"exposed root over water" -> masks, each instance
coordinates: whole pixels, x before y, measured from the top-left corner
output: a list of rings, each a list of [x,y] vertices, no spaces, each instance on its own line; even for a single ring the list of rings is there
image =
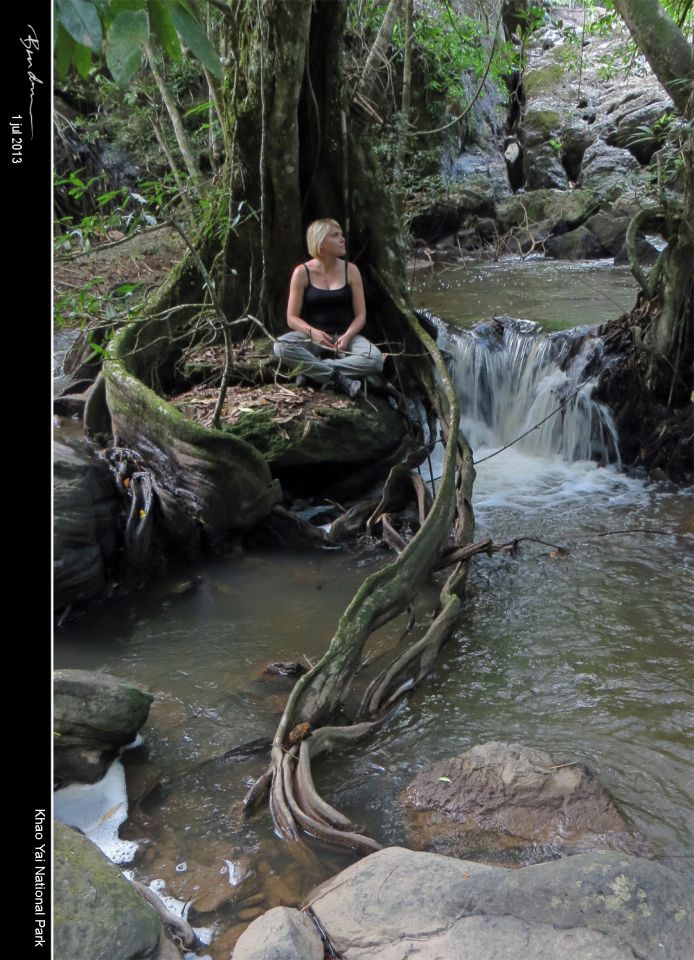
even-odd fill
[[[356,832],[351,822],[322,799],[314,786],[310,763],[319,754],[373,733],[387,718],[391,706],[426,675],[443,643],[450,635],[459,617],[469,558],[459,558],[441,590],[438,608],[424,637],[393,661],[369,688],[357,716],[343,726],[326,726],[332,718],[345,714],[345,698],[362,663],[365,645],[374,631],[409,608],[434,569],[440,566],[442,551],[451,545],[459,549],[471,543],[475,526],[471,502],[474,473],[471,450],[460,434],[458,400],[441,353],[407,305],[393,292],[393,299],[433,359],[439,382],[426,384],[431,408],[437,412],[445,443],[444,464],[436,495],[429,509],[424,486],[413,480],[422,525],[407,544],[388,520],[388,504],[398,486],[423,459],[421,448],[413,451],[392,467],[380,499],[366,521],[369,531],[380,521],[383,538],[398,554],[393,562],[366,579],[341,618],[326,654],[296,683],[274,737],[270,768],[254,785],[245,800],[247,811],[269,793],[270,809],[277,833],[287,839],[298,839],[302,830],[332,844],[369,852],[379,848],[377,842]],[[307,724],[308,737],[294,744],[289,735],[299,724]]]

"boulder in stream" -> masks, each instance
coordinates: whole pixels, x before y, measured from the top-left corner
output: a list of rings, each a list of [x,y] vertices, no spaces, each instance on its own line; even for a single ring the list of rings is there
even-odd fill
[[[239,939],[233,952],[233,960],[323,960],[324,954],[323,943],[316,927],[307,915],[295,909],[279,906],[268,911],[252,923]]]
[[[544,247],[546,255],[550,258],[575,261],[580,260],[604,258],[609,256],[609,252],[592,232],[584,226],[580,226],[573,230],[561,235],[548,238],[545,242]]]
[[[595,195],[589,190],[578,190],[564,191],[556,189],[543,189],[521,194],[517,194],[500,203],[497,208],[497,218],[503,231],[525,223],[532,225],[545,221],[555,225],[560,221],[577,226],[593,212],[597,210]]]
[[[78,831],[59,823],[54,824],[54,936],[55,956],[67,960],[130,960],[153,955],[160,941],[161,923],[157,913],[94,844]]]
[[[56,735],[54,750],[54,776],[60,783],[73,782],[94,783],[101,779],[120,748],[133,741],[138,731],[146,721],[153,696],[138,687],[105,674],[79,670],[59,670],[54,673],[54,730]]]
[[[406,812],[409,842],[415,847],[458,856],[514,856],[526,863],[548,859],[568,850],[604,848],[627,839],[627,827],[613,800],[584,764],[556,762],[544,751],[521,745],[493,741],[472,748],[459,756],[438,762],[419,773],[400,797]]]
[[[422,960],[492,960],[526,957],[536,960],[561,960],[570,955],[585,960],[632,960],[636,957],[687,960],[691,957],[692,911],[689,887],[683,877],[658,863],[613,852],[585,854],[514,870],[391,847],[368,856],[314,890],[306,900],[336,954],[346,960],[400,960],[405,956]],[[250,941],[257,929],[267,931],[262,917],[247,929],[232,960],[249,960],[256,957],[299,958],[295,953],[281,952],[281,940],[265,939],[265,953],[238,952],[243,940]]]

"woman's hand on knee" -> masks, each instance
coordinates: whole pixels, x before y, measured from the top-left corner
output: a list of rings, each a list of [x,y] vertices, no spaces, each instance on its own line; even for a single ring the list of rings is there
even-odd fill
[[[314,328],[311,329],[310,337],[311,341],[324,348],[334,350],[336,346],[335,340],[327,332]]]

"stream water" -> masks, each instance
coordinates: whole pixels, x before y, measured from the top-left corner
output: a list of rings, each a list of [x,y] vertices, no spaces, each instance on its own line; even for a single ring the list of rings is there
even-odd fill
[[[691,730],[693,641],[688,624],[694,540],[690,496],[675,488],[620,473],[609,414],[593,403],[586,383],[591,357],[571,349],[572,335],[545,335],[529,324],[510,324],[499,341],[498,333],[454,331],[443,334],[465,410],[463,427],[480,461],[567,399],[564,411],[522,442],[478,465],[475,493],[477,532],[500,541],[527,536],[516,554],[476,560],[461,626],[428,679],[377,738],[323,762],[317,772],[318,789],[371,835],[386,844],[412,842],[395,800],[420,767],[493,738],[546,748],[558,761],[584,759],[613,794],[649,853],[679,870],[691,867],[693,821]],[[271,736],[289,687],[287,681],[262,674],[269,661],[315,659],[324,649],[345,606],[364,576],[387,559],[380,549],[363,552],[245,553],[172,573],[143,594],[118,601],[56,634],[55,666],[103,670],[146,686],[156,697],[141,745],[124,760],[134,784],[150,762],[159,769],[162,783],[135,807],[119,835],[140,845],[130,868],[182,902],[207,894],[211,910],[190,914],[211,942],[197,954],[224,957],[243,925],[270,905],[296,904],[313,885],[353,860],[349,853],[277,842],[266,811],[243,823],[239,806],[246,788],[265,766],[267,752],[218,759],[234,746]],[[396,642],[397,624],[374,639],[376,651]],[[498,311],[533,319],[532,311],[499,303]],[[501,301],[505,265],[496,265],[495,296]],[[571,268],[562,275],[565,294],[574,280]],[[235,903],[231,893],[247,882],[243,900]],[[468,301],[460,299],[459,316],[470,316]],[[58,815],[71,819],[69,802]]]

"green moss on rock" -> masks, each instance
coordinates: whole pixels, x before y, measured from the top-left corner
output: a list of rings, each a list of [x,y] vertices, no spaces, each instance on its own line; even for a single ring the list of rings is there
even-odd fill
[[[497,207],[497,218],[503,229],[524,223],[526,216],[529,224],[534,224],[546,221],[553,223],[560,220],[579,221],[589,213],[596,205],[595,195],[591,190],[581,189],[566,191],[555,189],[540,189],[520,195],[515,195],[501,202]]]
[[[54,934],[55,956],[71,960],[133,960],[151,955],[159,941],[161,926],[159,918],[155,911],[122,875],[118,867],[109,861],[94,844],[77,831],[57,822],[54,826]]]
[[[227,425],[224,431],[254,446],[274,468],[314,464],[367,462],[380,459],[395,447],[405,433],[402,419],[386,402],[379,398],[351,402],[340,399],[322,400],[319,396],[308,401],[302,416],[278,422],[275,409],[270,406],[242,414],[233,425]]]

